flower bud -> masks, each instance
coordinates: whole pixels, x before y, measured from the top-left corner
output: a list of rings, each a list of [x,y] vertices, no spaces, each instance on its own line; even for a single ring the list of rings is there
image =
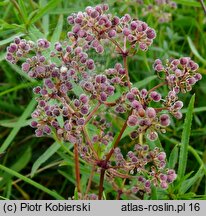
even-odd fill
[[[154,108],[150,107],[148,108],[147,108],[146,112],[146,116],[149,118],[155,118],[156,116],[156,112]]]
[[[130,125],[132,127],[137,125],[138,121],[138,120],[137,116],[133,115],[129,116],[127,123],[129,127]]]
[[[162,114],[159,119],[160,119],[160,124],[163,126],[169,126],[170,124],[170,120],[169,115],[165,114]]]

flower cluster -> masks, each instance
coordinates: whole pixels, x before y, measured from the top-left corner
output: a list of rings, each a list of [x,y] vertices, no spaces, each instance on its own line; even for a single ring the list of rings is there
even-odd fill
[[[174,91],[177,95],[180,91],[183,93],[190,91],[191,91],[192,87],[195,83],[201,79],[201,74],[197,73],[198,68],[198,64],[196,63],[188,57],[184,57],[179,59],[175,59],[167,63],[168,64],[164,67],[161,60],[157,59],[154,64],[154,68],[157,72],[161,72],[165,73],[165,78],[170,89]]]
[[[73,25],[72,32],[69,32],[68,35],[69,38],[73,38],[73,40],[80,41],[80,40],[84,42],[84,48],[87,49],[91,48],[95,49],[97,53],[102,53],[104,50],[102,43],[101,45],[101,40],[114,40],[114,38],[123,37],[126,39],[133,48],[137,45],[139,45],[139,48],[145,51],[152,44],[153,40],[156,36],[155,30],[149,27],[146,23],[139,20],[132,20],[129,14],[127,14],[120,18],[107,13],[108,7],[107,5],[101,5],[103,6],[89,7],[86,8],[85,12],[81,12],[72,15],[67,18],[68,22]],[[126,55],[125,50],[120,49],[120,46],[117,46],[118,52]]]
[[[169,0],[155,0],[151,3],[149,4],[145,4],[144,1],[140,0],[137,0],[136,2],[143,7],[142,10],[143,15],[146,16],[150,15],[151,14],[157,19],[159,23],[166,23],[170,21],[172,16],[171,12],[168,11],[173,10],[174,10],[177,8],[177,4],[173,1]]]
[[[27,55],[29,51],[33,48],[33,44],[34,45],[32,41],[26,41],[25,39],[15,38],[13,43],[10,44],[7,49],[6,60],[13,64],[17,63],[19,59]]]
[[[30,125],[36,129],[36,136],[52,135],[62,142],[66,141],[77,147],[77,154],[89,164],[94,166],[101,176],[99,198],[102,196],[102,192],[104,175],[118,191],[118,187],[114,185],[117,178],[127,178],[131,181],[126,192],[135,194],[140,191],[150,193],[152,185],[165,189],[176,179],[175,171],[166,167],[166,154],[157,148],[151,150],[147,144],[148,139],[154,142],[158,137],[158,132],[165,133],[167,128],[170,124],[170,114],[179,120],[182,116],[180,111],[184,103],[178,99],[178,94],[188,92],[196,82],[201,79],[201,75],[197,73],[198,65],[188,57],[167,61],[165,67],[161,60],[157,59],[154,64],[154,69],[162,82],[150,89],[139,89],[134,87],[129,78],[127,60],[137,46],[142,50],[146,51],[156,36],[155,30],[151,28],[144,22],[132,18],[127,14],[120,18],[109,14],[107,5],[99,5],[95,7],[87,7],[85,11],[70,15],[67,20],[73,26],[72,31],[68,33],[68,41],[56,42],[52,48],[50,42],[45,39],[39,39],[36,43],[18,38],[8,47],[6,57],[7,61],[17,64],[21,59],[22,70],[32,78],[42,81],[42,85],[33,89],[38,104],[32,115],[33,120]],[[123,59],[123,63],[115,63],[113,67],[99,70],[95,58],[90,58],[90,49],[94,49],[100,55],[109,41],[115,46],[115,50]],[[127,126],[132,130],[131,137],[133,143],[137,143],[137,139],[141,137],[143,144],[136,144],[133,151],[129,151],[125,160],[118,145]],[[119,133],[113,126],[111,119],[119,117],[119,115],[128,115]],[[168,86],[168,95],[160,95],[158,88],[164,85]],[[87,195],[87,199],[96,199],[95,194]],[[114,101],[113,94],[118,95]]]
[[[150,194],[152,185],[166,189],[168,188],[168,184],[173,182],[176,178],[176,174],[173,170],[166,168],[166,156],[165,152],[161,152],[159,148],[155,147],[156,149],[150,150],[148,145],[135,144],[133,151],[129,151],[125,159],[119,148],[115,148],[114,155],[116,159],[116,166],[122,167],[119,170],[119,175],[127,175],[128,171],[131,175],[132,188],[123,192],[127,193],[130,191],[135,194],[140,191],[144,191]],[[111,175],[117,175],[116,170],[112,169],[108,169],[108,173]],[[148,170],[148,164],[151,164],[150,168]],[[137,173],[137,175],[134,174]]]

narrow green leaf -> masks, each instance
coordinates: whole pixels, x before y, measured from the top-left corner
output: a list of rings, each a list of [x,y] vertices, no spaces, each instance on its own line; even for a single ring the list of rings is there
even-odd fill
[[[195,97],[195,95],[193,95],[191,99],[188,107],[188,111],[185,118],[183,129],[181,140],[181,144],[180,151],[179,159],[178,176],[180,180],[183,176],[184,176],[186,168],[188,152],[189,141],[191,130],[192,121],[194,105]]]
[[[31,177],[33,177],[39,167],[51,157],[61,146],[60,147],[59,143],[55,142],[36,160],[32,167],[31,173]]]
[[[2,196],[0,196],[0,200],[8,200],[8,199]]]
[[[78,85],[73,81],[71,81],[71,82],[73,86],[73,90],[71,91],[73,91],[75,95],[79,96],[79,95],[84,93],[84,92],[80,85]]]
[[[152,185],[152,189],[151,198],[153,200],[158,200],[157,189],[154,185]]]
[[[30,160],[31,158],[31,147],[29,146],[22,152],[21,157],[18,158],[10,168],[11,169],[17,172],[21,171],[25,166],[26,168],[26,166]],[[1,189],[3,185],[6,184],[11,177],[11,175],[7,173],[4,173],[2,177],[4,178],[2,179],[4,180],[0,181],[0,187]]]
[[[30,20],[30,24],[32,24],[41,18],[42,16],[50,11],[58,5],[61,1],[62,0],[56,1],[58,0],[51,0],[45,7],[41,8],[37,11],[37,14]]]
[[[49,20],[50,22],[49,18],[49,14],[47,12],[42,18],[42,26],[44,30],[45,35],[48,35],[49,33]],[[48,1],[46,0],[40,0],[39,3],[41,7],[45,7],[48,3]]]
[[[51,43],[53,44],[58,41],[59,41],[61,34],[63,26],[63,15],[60,15],[59,18],[56,28],[54,30],[53,34],[51,38]]]
[[[174,0],[175,2],[186,6],[201,7],[200,3],[195,0]]]
[[[187,39],[191,50],[196,57],[204,64],[206,64],[206,60],[200,55],[196,48],[194,44],[189,36],[187,36]]]
[[[15,37],[21,37],[25,35],[26,34],[19,33],[17,34],[16,34],[6,39],[0,41],[0,46],[7,44],[13,41]]]
[[[24,127],[29,125],[31,121],[32,120],[28,120],[19,122],[19,117],[16,121],[10,120],[4,120],[0,121],[0,126],[11,128],[18,127],[16,126],[20,127]]]
[[[193,113],[197,113],[206,111],[206,107],[196,107],[198,108],[194,108]],[[187,113],[187,109],[185,108],[180,111],[183,113]]]
[[[41,190],[46,193],[55,198],[55,199],[64,200],[64,198],[54,191],[51,190],[46,187],[45,187],[42,185],[30,179],[25,176],[22,175],[15,171],[4,166],[0,164],[0,170],[2,170],[10,174],[11,175],[23,180],[24,181],[40,190]]]
[[[31,82],[35,82],[35,79],[32,78],[28,76],[28,74],[22,71],[19,66],[15,65],[16,64],[11,64],[6,62],[13,70],[22,76],[26,79],[30,81]]]
[[[12,142],[15,137],[21,128],[22,127],[17,126],[13,128],[8,136],[1,146],[0,149],[0,153],[4,152],[9,146]],[[36,102],[33,98],[31,101],[19,119],[18,123],[19,122],[21,122],[26,120],[33,110],[36,104]]]
[[[25,22],[29,21],[28,20],[28,16],[27,11],[25,4],[25,1],[22,0],[18,0],[19,6],[21,10],[22,15]]]
[[[187,192],[189,188],[193,186],[196,182],[204,176],[203,166],[201,166],[194,176],[189,179],[185,180],[182,184],[180,188],[179,193],[183,194]]]
[[[0,93],[0,97],[11,92],[16,91],[20,89],[29,88],[27,87],[32,87],[33,85],[37,85],[38,83],[39,82],[35,82],[31,83],[30,82],[28,83],[23,83],[14,87],[1,92]]]
[[[168,167],[174,169],[175,166],[178,161],[178,157],[179,147],[176,145],[172,150],[170,154],[168,166],[170,166]]]
[[[0,62],[4,60],[5,60],[5,56],[6,54],[4,52],[0,54]]]
[[[0,2],[0,6],[4,6],[8,4],[9,2],[9,0],[5,0]]]
[[[156,79],[158,77],[155,75],[148,77],[143,80],[140,81],[135,83],[133,86],[133,87],[142,88],[142,87],[147,85],[149,83]]]
[[[35,26],[33,25],[29,27],[29,34],[30,38],[34,41],[36,41],[40,38],[45,38],[45,35]]]

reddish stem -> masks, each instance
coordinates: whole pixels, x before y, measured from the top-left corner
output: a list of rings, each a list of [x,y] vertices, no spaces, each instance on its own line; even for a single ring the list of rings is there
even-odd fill
[[[205,14],[206,14],[206,7],[203,1],[204,0],[199,0],[200,3],[203,9]]]
[[[78,148],[77,144],[74,144],[74,152],[75,166],[76,183],[78,192],[82,193],[81,192],[81,188],[80,177],[80,170],[79,161]]]
[[[100,177],[99,191],[98,198],[100,201],[102,199],[103,189],[104,177],[105,173],[105,169],[102,168],[101,170]]]
[[[108,162],[111,157],[113,153],[115,148],[118,146],[119,142],[120,141],[123,134],[127,126],[127,121],[132,112],[132,110],[131,110],[122,128],[115,142],[113,147],[110,151],[106,158],[106,162],[107,160]]]
[[[155,86],[151,89],[149,90],[147,94],[149,95],[150,93],[160,87],[165,85],[166,84],[167,84],[166,80],[165,82],[163,82]]]
[[[90,148],[94,154],[95,157],[98,161],[99,159],[99,158],[96,152],[90,139],[85,128],[85,125],[83,128],[83,132],[87,142],[90,147]]]
[[[124,56],[123,54],[123,62],[126,74],[125,73],[127,81],[127,83],[130,91],[131,88],[131,85],[129,75],[127,61],[127,56]]]
[[[85,124],[90,120],[96,111],[97,111],[101,104],[99,101],[98,104],[96,106],[90,113],[87,117],[85,121]]]
[[[94,175],[95,169],[96,169],[95,166],[93,166],[89,179],[87,186],[86,192],[85,196],[88,194],[91,187],[92,180]]]

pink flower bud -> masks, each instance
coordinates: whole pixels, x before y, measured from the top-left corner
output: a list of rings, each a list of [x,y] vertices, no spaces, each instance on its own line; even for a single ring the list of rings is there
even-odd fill
[[[153,141],[157,140],[158,136],[157,132],[153,131],[151,131],[147,134],[147,138],[152,141]]]
[[[162,114],[159,119],[160,119],[160,124],[163,126],[169,126],[170,124],[170,120],[169,115],[165,114]]]
[[[108,33],[108,36],[111,38],[116,36],[116,31],[112,29],[112,31],[111,29]]]
[[[137,116],[133,115],[129,116],[129,117],[127,122],[128,126],[132,127],[137,125],[138,121],[138,120]]]
[[[155,118],[156,116],[156,112],[154,108],[150,107],[148,108],[147,108],[146,112],[146,116],[149,118]]]

